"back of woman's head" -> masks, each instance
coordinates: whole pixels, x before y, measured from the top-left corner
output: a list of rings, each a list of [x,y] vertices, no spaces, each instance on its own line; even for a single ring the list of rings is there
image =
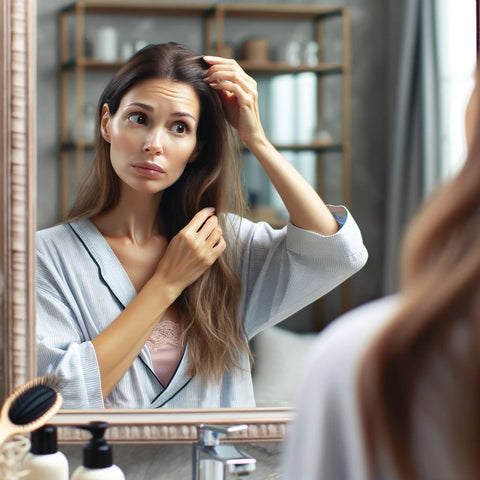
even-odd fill
[[[103,105],[108,105],[110,116],[115,115],[124,96],[132,87],[145,80],[156,78],[185,83],[192,87],[200,101],[200,116],[197,129],[197,150],[195,161],[189,163],[180,179],[164,193],[161,208],[161,215],[170,217],[163,220],[168,229],[165,233],[170,238],[183,227],[196,211],[206,206],[215,206],[218,211],[225,210],[229,199],[228,192],[228,183],[233,180],[229,175],[235,164],[232,157],[235,153],[235,138],[225,118],[221,101],[217,93],[203,81],[209,66],[200,55],[176,43],[167,43],[156,45],[149,45],[138,52],[118,71],[105,88],[98,102],[96,114],[96,152],[94,161],[72,210],[68,217],[91,216],[110,209],[118,202],[119,188],[119,181],[111,165],[109,153],[111,145],[101,136],[100,129]],[[175,206],[175,216],[171,216],[171,205]]]
[[[480,442],[480,125],[480,96],[477,89],[471,100],[476,119],[466,161],[459,173],[427,201],[408,228],[404,241],[401,261],[402,279],[401,306],[387,326],[375,340],[363,360],[359,377],[359,394],[368,454],[372,468],[378,465],[379,444],[385,446],[402,478],[420,478],[415,463],[415,456],[419,453],[411,451],[413,422],[412,417],[417,393],[431,372],[431,361],[440,353],[442,360],[448,367],[444,375],[455,379],[457,395],[439,398],[436,408],[443,404],[442,418],[451,420],[436,426],[442,433],[441,441],[451,446],[447,453],[458,474],[457,478],[480,478],[480,463],[476,447]],[[452,339],[461,330],[466,340],[459,352],[457,343],[452,348]]]

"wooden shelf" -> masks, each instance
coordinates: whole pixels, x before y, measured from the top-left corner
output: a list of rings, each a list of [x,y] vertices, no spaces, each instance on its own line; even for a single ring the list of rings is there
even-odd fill
[[[344,138],[327,143],[323,142],[315,142],[311,144],[275,145],[278,150],[295,152],[310,151],[318,154],[334,152],[342,153],[344,169],[343,189],[346,206],[349,206],[350,160],[350,58],[349,13],[347,7],[293,4],[274,4],[260,3],[168,2],[112,0],[79,0],[60,9],[61,37],[60,67],[61,75],[61,140],[59,149],[62,156],[68,156],[68,152],[75,152],[83,162],[82,150],[92,151],[94,147],[92,142],[69,140],[68,111],[73,108],[77,119],[81,124],[84,120],[85,88],[85,80],[87,72],[117,72],[124,64],[123,60],[107,62],[91,57],[86,57],[84,43],[86,17],[90,14],[120,15],[124,16],[147,15],[162,17],[174,17],[193,16],[198,18],[202,23],[205,53],[213,53],[225,44],[227,39],[226,21],[233,19],[255,19],[265,21],[310,21],[314,27],[314,40],[323,45],[323,20],[338,16],[342,23],[341,41],[343,46],[341,59],[336,63],[323,61],[324,52],[320,51],[319,65],[291,65],[285,62],[273,61],[261,62],[239,61],[240,65],[252,76],[270,76],[311,72],[320,77],[331,75],[342,75],[342,104],[339,109]],[[64,184],[62,198],[64,212],[68,201],[68,186]],[[69,32],[74,34],[74,52],[69,52],[68,45]],[[68,87],[69,78],[73,78],[75,83],[71,102]],[[319,97],[317,107],[318,115],[322,113],[323,101]],[[318,94],[322,88],[321,78],[318,82]]]
[[[70,70],[74,69],[78,67],[84,68],[90,70],[118,70],[125,62],[121,60],[114,62],[106,62],[95,58],[85,57],[78,57],[80,58],[70,60],[61,64],[61,70]]]
[[[315,142],[308,144],[274,144],[275,148],[280,151],[313,151],[321,153],[336,152],[343,152],[343,145],[339,142]],[[93,150],[95,146],[94,142],[82,140],[70,141],[62,143],[60,147],[62,151],[75,151],[79,149],[89,150]]]
[[[239,61],[240,65],[251,74],[274,74],[293,73],[312,72],[323,75],[334,74],[339,74],[343,73],[345,69],[342,64],[329,64],[325,63],[314,66],[304,65],[293,66],[284,62],[271,62],[261,63],[246,61]]]
[[[329,17],[342,15],[345,8],[324,6],[295,4],[296,5],[259,3],[227,3],[219,4],[214,2],[198,3],[188,2],[166,3],[147,1],[101,0],[85,0],[68,4],[59,11],[65,13],[72,13],[82,9],[85,13],[100,14],[126,14],[145,15],[149,14],[174,16],[210,14],[218,12],[237,18],[254,18],[277,20],[281,19],[302,20],[309,20],[324,19]]]
[[[267,74],[276,75],[274,74],[292,73],[313,72],[321,75],[340,74],[344,73],[345,68],[342,64],[326,63],[314,66],[304,65],[293,66],[284,62],[268,62],[262,63],[246,61],[239,61],[240,65],[248,72],[255,75]],[[75,68],[80,67],[90,70],[117,70],[124,65],[124,61],[120,60],[113,62],[105,62],[92,57],[78,57],[80,58],[70,60],[61,64],[61,70],[71,70]]]
[[[295,20],[314,20],[323,19],[334,16],[341,16],[344,10],[344,7],[333,7],[313,5],[291,4],[243,3],[223,3],[216,6],[217,11],[236,18],[244,18],[248,19],[255,18],[259,19],[278,20],[284,19]]]
[[[75,151],[79,149],[84,150],[93,150],[95,146],[94,142],[90,141],[82,140],[79,140],[75,141],[71,141],[65,142],[60,145],[61,150],[64,151]]]
[[[186,2],[168,3],[156,3],[152,1],[139,1],[105,0],[101,1],[93,0],[83,0],[67,5],[59,11],[62,13],[73,13],[80,10],[86,13],[96,14],[147,15],[182,16],[197,16],[213,14],[216,4],[214,3],[190,3]]]
[[[187,17],[192,17],[200,23],[198,42],[205,54],[214,55],[227,45],[237,49],[241,46],[238,39],[229,38],[233,22],[241,23],[256,20],[264,22],[273,31],[276,27],[273,22],[286,22],[291,21],[308,23],[309,39],[318,44],[318,65],[293,65],[279,61],[256,62],[239,60],[240,66],[254,78],[262,76],[273,77],[277,75],[310,72],[316,74],[315,110],[317,118],[316,130],[331,130],[324,114],[326,89],[329,85],[324,77],[338,75],[341,94],[335,114],[339,120],[342,137],[329,142],[313,142],[309,144],[275,144],[278,150],[284,152],[313,152],[316,164],[315,183],[321,196],[326,188],[325,161],[341,162],[342,177],[338,185],[342,193],[342,203],[350,207],[351,159],[350,132],[351,128],[350,14],[347,7],[317,5],[248,3],[182,2],[146,0],[80,0],[59,9],[60,59],[60,123],[59,167],[61,182],[61,219],[65,218],[71,199],[71,190],[85,170],[86,159],[93,157],[95,146],[93,142],[80,139],[76,141],[70,140],[71,132],[85,132],[85,104],[93,99],[87,97],[86,84],[88,75],[97,72],[117,72],[124,64],[123,60],[108,62],[86,56],[86,23],[88,15],[106,15],[114,19],[147,16],[151,19],[166,17],[168,22],[178,22],[179,28]],[[329,43],[325,37],[331,18],[336,23],[334,31],[341,48],[338,57],[329,56]],[[256,220],[265,219],[277,227],[282,227],[285,223],[268,213],[268,209],[258,208],[253,214]],[[350,303],[348,282],[342,288],[342,310],[348,309]],[[268,37],[269,30],[259,26],[257,36]],[[69,124],[72,118],[78,123],[78,129]],[[282,36],[287,40],[289,31],[284,31]],[[335,59],[326,63],[325,58]],[[338,157],[330,153],[339,153]]]
[[[280,151],[286,150],[293,151],[314,151],[319,153],[336,152],[342,152],[343,148],[342,143],[330,142],[316,142],[308,144],[295,144],[291,145],[283,144],[275,144],[275,148]]]

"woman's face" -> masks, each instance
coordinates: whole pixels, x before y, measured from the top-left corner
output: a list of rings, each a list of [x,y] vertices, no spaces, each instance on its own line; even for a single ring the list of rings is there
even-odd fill
[[[123,183],[136,191],[147,193],[157,193],[164,190],[176,182],[183,172],[188,162],[194,161],[196,153],[196,135],[200,112],[200,102],[193,88],[189,84],[162,79],[148,79],[137,84],[124,95],[116,113],[111,116],[106,103],[103,108],[101,126],[102,137],[110,144],[110,157],[113,168]]]

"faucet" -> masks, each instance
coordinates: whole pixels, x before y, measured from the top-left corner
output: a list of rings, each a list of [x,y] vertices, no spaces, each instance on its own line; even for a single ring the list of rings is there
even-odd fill
[[[230,433],[245,430],[249,427],[245,425],[226,426],[226,427],[201,424],[197,426],[198,442],[193,444],[192,459],[192,466],[193,480],[226,480],[226,474],[230,473],[240,476],[248,475],[256,470],[256,460],[250,457],[239,450],[233,445],[229,444],[220,444],[220,438],[224,437],[228,437]]]

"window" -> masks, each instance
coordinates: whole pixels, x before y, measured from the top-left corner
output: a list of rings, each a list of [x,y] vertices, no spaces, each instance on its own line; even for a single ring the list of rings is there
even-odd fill
[[[442,160],[441,171],[442,180],[454,175],[464,162],[466,153],[466,146],[464,124],[465,109],[473,87],[474,79],[473,74],[476,62],[476,0],[438,0],[437,19],[441,107],[442,114],[441,125],[441,156]]]

